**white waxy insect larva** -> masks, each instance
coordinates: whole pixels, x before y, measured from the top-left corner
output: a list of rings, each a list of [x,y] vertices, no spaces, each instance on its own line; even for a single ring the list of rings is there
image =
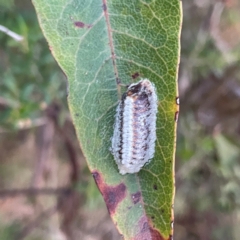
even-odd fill
[[[137,173],[150,159],[154,157],[156,136],[156,118],[158,101],[155,86],[147,79],[143,79],[136,83],[130,85],[127,90],[123,95],[121,100],[117,108],[114,129],[114,133],[112,139],[112,144],[111,151],[118,166],[120,174],[133,173]]]

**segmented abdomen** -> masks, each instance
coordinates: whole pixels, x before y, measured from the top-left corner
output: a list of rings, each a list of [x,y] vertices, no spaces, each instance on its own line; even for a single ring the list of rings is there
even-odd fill
[[[121,174],[138,172],[146,162],[147,162],[153,157],[155,148],[156,130],[157,98],[153,84],[148,80],[146,79],[129,86],[127,92],[123,96],[119,104],[117,109],[114,133],[112,140],[112,152],[117,163]]]

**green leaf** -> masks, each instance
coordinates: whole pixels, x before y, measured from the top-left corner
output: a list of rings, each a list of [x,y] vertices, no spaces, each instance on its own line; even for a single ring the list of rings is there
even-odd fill
[[[171,223],[173,219],[172,205],[174,196],[174,164],[176,129],[175,117],[178,110],[176,99],[178,94],[176,81],[179,58],[179,40],[181,20],[181,1],[177,0],[141,0],[101,0],[33,0],[38,16],[40,24],[54,56],[68,78],[69,84],[68,102],[80,143],[90,169],[107,205],[110,214],[118,229],[125,239],[171,239],[172,235]],[[157,140],[155,158],[137,174],[120,175],[109,149],[113,132],[114,117],[118,100],[125,88],[116,83],[120,80],[125,85],[139,80],[146,77],[155,84],[159,100],[159,108],[157,124]]]

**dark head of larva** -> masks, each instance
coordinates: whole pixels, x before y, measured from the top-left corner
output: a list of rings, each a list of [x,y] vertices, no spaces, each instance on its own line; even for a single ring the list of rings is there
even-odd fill
[[[128,88],[127,95],[130,96],[136,94],[140,92],[142,88],[142,86],[141,82]]]

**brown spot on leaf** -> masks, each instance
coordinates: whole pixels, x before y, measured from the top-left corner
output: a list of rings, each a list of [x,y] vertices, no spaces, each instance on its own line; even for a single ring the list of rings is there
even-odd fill
[[[150,228],[151,235],[151,239],[154,240],[164,240],[164,238],[160,233],[160,232],[153,228]]]
[[[141,229],[141,232],[145,232],[149,230],[149,226],[148,222],[144,222],[144,223]]]
[[[104,11],[108,10],[107,9],[107,7],[105,3],[102,5]]]
[[[157,184],[154,184],[153,187],[154,190],[158,190]]]
[[[134,79],[135,79],[141,75],[137,72],[136,72],[130,76]]]
[[[141,200],[141,194],[139,191],[133,194],[131,194],[132,201],[135,205],[136,204]]]
[[[86,25],[82,22],[78,21],[73,23],[75,24],[74,25],[79,28],[84,28],[85,26]]]
[[[92,26],[91,24],[86,24],[80,21],[75,21],[77,22],[74,22],[75,27],[80,28],[86,28],[84,27],[89,28],[93,27]]]
[[[124,183],[121,183],[115,186],[110,186],[105,183],[102,178],[102,177],[98,171],[93,171],[92,174],[97,185],[106,203],[110,215],[113,215],[119,203],[125,198],[126,194],[126,187]]]
[[[179,112],[177,112],[179,111],[175,112],[175,122],[178,122]]]

